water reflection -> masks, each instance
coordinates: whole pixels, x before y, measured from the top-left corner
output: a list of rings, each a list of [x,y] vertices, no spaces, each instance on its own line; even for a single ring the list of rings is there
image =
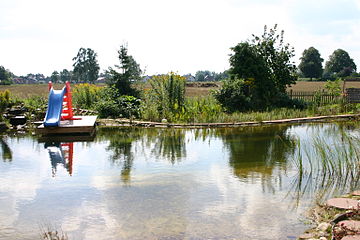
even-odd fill
[[[185,138],[186,130],[182,129],[170,129],[164,130],[159,131],[155,136],[153,135],[148,137],[148,140],[152,140],[154,142],[154,146],[152,152],[156,156],[161,156],[166,159],[171,163],[174,164],[182,159],[186,157],[186,145]]]
[[[0,143],[2,151],[2,157],[4,162],[11,162],[12,160],[12,151],[9,146],[7,142],[7,141],[3,135],[1,138],[0,136]]]
[[[250,180],[259,178],[264,179],[273,174],[273,168],[279,166],[286,170],[287,158],[289,154],[293,153],[295,144],[295,138],[288,133],[289,126],[278,126],[274,127],[253,127],[237,129],[218,129],[215,134],[222,139],[226,148],[229,150],[229,164],[233,169],[234,174],[239,178],[243,180],[249,179]]]
[[[52,172],[52,177],[56,177],[57,169],[59,165],[64,167],[71,177],[73,173],[74,143],[77,142],[91,142],[95,140],[95,135],[61,135],[57,136],[47,136],[38,138],[39,143],[44,143],[44,148],[48,151],[51,164]]]
[[[332,124],[283,126],[212,129],[99,128],[94,142],[81,143],[83,139],[42,139],[40,144],[31,136],[22,138],[10,137],[2,138],[12,152],[12,164],[4,163],[0,158],[0,240],[11,239],[8,229],[23,239],[35,239],[34,223],[43,221],[60,227],[73,239],[287,239],[287,236],[300,234],[306,227],[298,219],[311,200],[307,191],[317,191],[330,186],[321,182],[322,170],[310,172],[305,163],[303,174],[299,175],[298,169],[294,163],[299,149],[315,149],[314,135],[325,138],[333,157],[337,145],[340,152],[344,145],[360,146],[360,142],[346,142],[346,136],[356,136],[358,127]],[[354,167],[351,173],[342,172],[341,184],[333,184],[342,191],[353,181],[351,174],[359,177],[360,169]],[[297,209],[289,210],[296,194],[302,191],[306,193],[300,197],[301,203]],[[360,153],[353,150],[347,154],[349,160]],[[313,163],[320,159],[310,154]],[[305,186],[311,180],[312,184]]]
[[[357,189],[360,184],[360,146],[359,123],[353,123],[347,124],[341,123],[339,124],[325,124],[309,125],[308,130],[310,137],[306,139],[300,138],[296,150],[294,157],[293,165],[296,169],[296,173],[288,194],[294,195],[298,204],[304,196],[313,198],[316,197],[320,202],[334,195],[340,195],[346,192],[350,192]],[[320,130],[322,134],[315,134],[319,132]]]
[[[121,171],[120,175],[123,182],[125,183],[129,183],[131,179],[131,171],[134,159],[133,143],[142,137],[144,133],[144,130],[140,128],[103,128],[98,131],[97,136],[98,134],[98,140],[106,139],[109,143],[105,150],[112,153],[109,158],[112,163],[116,165],[121,167]]]
[[[124,183],[130,183],[131,177],[131,171],[136,153],[140,151],[146,156],[150,151],[152,157],[158,160],[159,156],[173,164],[186,157],[186,144],[185,140],[186,130],[182,129],[155,129],[133,128],[103,128],[98,130],[98,140],[107,140],[109,143],[105,150],[111,153],[109,159],[114,164],[121,167],[121,178]]]
[[[68,172],[70,176],[72,175],[73,167],[73,142],[64,143],[56,142],[47,142],[49,143],[45,143],[44,148],[48,150],[50,158],[52,169],[52,176],[54,177],[56,176],[57,168],[58,165],[62,165]]]

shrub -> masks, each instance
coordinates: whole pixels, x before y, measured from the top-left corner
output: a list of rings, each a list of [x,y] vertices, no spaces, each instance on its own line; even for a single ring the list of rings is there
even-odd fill
[[[275,102],[274,107],[279,108],[284,108],[301,109],[305,109],[307,106],[306,102],[302,100],[298,99],[291,99],[287,94],[281,93],[277,96],[277,98]]]
[[[4,120],[3,119],[3,114],[7,107],[9,107],[11,103],[10,98],[10,91],[8,90],[4,90],[6,91],[0,92],[0,121]]]
[[[94,108],[93,105],[97,103],[101,98],[101,87],[96,86],[96,85],[86,83],[84,84],[79,84],[72,88],[72,94],[74,107],[81,108],[90,109]]]
[[[223,82],[223,84],[222,88],[214,92],[213,94],[216,100],[229,112],[242,111],[246,111],[252,108],[251,103],[251,99],[244,94],[248,90],[249,86],[247,85],[243,79],[236,79],[232,80],[228,79]]]
[[[117,118],[115,117],[134,118],[140,118],[140,112],[141,100],[135,97],[124,95],[120,96],[116,88],[110,87],[103,87],[99,95],[100,99],[97,103],[95,107],[99,114],[99,116],[103,118],[110,117]]]

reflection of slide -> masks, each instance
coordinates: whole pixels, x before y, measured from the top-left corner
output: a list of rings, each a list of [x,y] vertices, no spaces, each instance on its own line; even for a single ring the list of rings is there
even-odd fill
[[[48,107],[45,118],[44,125],[46,127],[58,127],[61,119],[61,115],[63,106],[63,99],[66,92],[66,87],[65,87],[61,90],[55,90],[51,87],[48,100]]]
[[[73,142],[67,143],[62,143],[48,142],[50,143],[45,143],[44,147],[48,150],[52,167],[52,176],[55,177],[57,170],[57,165],[60,164],[64,166],[67,170],[69,172],[70,176],[72,175],[73,155]]]

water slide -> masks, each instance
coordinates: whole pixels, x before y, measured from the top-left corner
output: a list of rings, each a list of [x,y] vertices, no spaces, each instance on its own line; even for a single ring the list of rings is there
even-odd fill
[[[58,127],[61,119],[61,115],[63,106],[63,102],[64,96],[66,92],[66,87],[65,87],[61,90],[55,90],[52,88],[50,89],[48,101],[48,106],[44,122],[44,126],[47,127]]]

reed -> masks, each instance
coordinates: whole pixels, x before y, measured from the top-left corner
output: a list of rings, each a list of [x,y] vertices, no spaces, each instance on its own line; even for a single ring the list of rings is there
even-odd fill
[[[297,172],[294,179],[291,191],[297,193],[298,198],[305,194],[316,195],[321,199],[325,199],[331,196],[351,191],[358,188],[360,184],[360,136],[353,134],[345,129],[341,128],[336,136],[333,133],[332,136],[317,136],[313,138],[311,144],[298,142],[296,153],[293,159],[293,165]]]

